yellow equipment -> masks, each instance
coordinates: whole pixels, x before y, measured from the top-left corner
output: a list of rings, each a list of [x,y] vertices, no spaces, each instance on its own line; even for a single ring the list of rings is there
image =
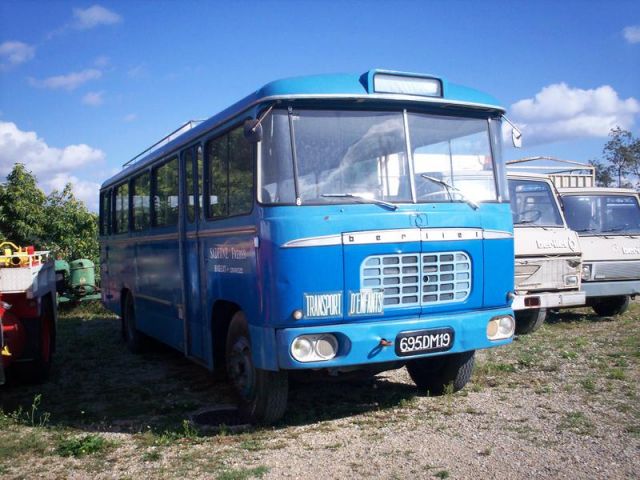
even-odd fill
[[[0,243],[0,267],[20,267],[31,266],[39,264],[41,260],[41,256],[36,253],[33,246],[21,247],[16,246],[14,243],[8,241]]]

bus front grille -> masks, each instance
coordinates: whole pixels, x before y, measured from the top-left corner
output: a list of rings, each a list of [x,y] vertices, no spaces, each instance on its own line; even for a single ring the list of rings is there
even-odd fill
[[[611,262],[593,262],[593,280],[625,280],[640,279],[640,261],[615,261]]]
[[[384,307],[430,306],[453,302],[461,302],[467,299],[471,291],[471,260],[466,253],[460,251],[444,252],[379,255],[366,257],[360,268],[361,289],[379,290],[383,291]]]

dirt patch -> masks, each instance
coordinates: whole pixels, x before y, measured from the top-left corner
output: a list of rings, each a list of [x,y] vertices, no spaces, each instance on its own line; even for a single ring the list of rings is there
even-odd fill
[[[554,318],[535,334],[520,337],[510,346],[478,353],[473,379],[463,392],[430,398],[417,391],[404,369],[342,383],[293,383],[289,409],[283,422],[271,428],[234,427],[233,398],[227,385],[171,349],[156,345],[140,356],[129,354],[120,340],[120,321],[102,312],[72,311],[60,319],[59,349],[51,380],[43,385],[11,386],[0,389],[0,478],[217,478],[222,480],[253,478],[305,478],[319,474],[326,478],[640,478],[640,404],[638,400],[640,373],[640,306],[634,303],[628,313],[617,319],[599,319],[586,310],[574,310]]]

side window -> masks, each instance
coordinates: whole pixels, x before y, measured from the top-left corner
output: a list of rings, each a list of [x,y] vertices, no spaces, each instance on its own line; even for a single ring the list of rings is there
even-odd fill
[[[203,149],[200,144],[197,148],[197,183],[198,205],[199,217],[202,218],[203,204],[203,188],[204,170]]]
[[[133,179],[132,190],[133,226],[134,230],[138,231],[146,229],[150,226],[150,177],[149,173],[145,173]]]
[[[111,204],[110,200],[111,198],[110,191],[103,191],[100,196],[100,235],[108,235],[110,232],[110,222]]]
[[[186,202],[187,221],[191,224],[195,218],[195,198],[194,167],[194,161],[193,150],[190,148],[184,152],[185,172],[185,180]]]
[[[123,233],[128,231],[129,207],[129,191],[128,184],[124,183],[115,188],[115,227],[114,229],[115,233]]]
[[[178,218],[178,161],[176,157],[153,170],[154,198],[154,226],[165,226],[177,224]]]
[[[227,135],[210,141],[206,144],[206,158],[208,170],[208,194],[205,200],[206,204],[208,217],[217,217],[226,216],[228,212],[228,166],[227,162],[228,154],[228,142]]]
[[[229,132],[229,215],[236,215],[248,213],[252,210],[254,185],[252,145],[245,139],[242,127]]]

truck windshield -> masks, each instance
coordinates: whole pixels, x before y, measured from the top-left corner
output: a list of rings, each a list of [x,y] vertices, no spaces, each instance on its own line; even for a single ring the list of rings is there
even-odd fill
[[[486,119],[449,117],[409,113],[407,130],[402,112],[389,112],[338,110],[296,110],[290,113],[282,110],[275,110],[265,119],[259,159],[259,184],[258,197],[262,204],[296,204],[296,186],[299,203],[310,204],[381,202],[396,203],[413,202],[412,181],[416,202],[462,202],[466,198],[476,201],[496,201],[497,195],[489,123]],[[442,183],[427,180],[424,175],[440,180],[454,187],[447,189]],[[406,153],[409,144],[412,150],[411,157]],[[409,166],[410,157],[415,164]],[[458,189],[463,195],[455,194]]]
[[[640,207],[636,196],[630,195],[568,195],[563,197],[564,206],[567,222],[572,229],[579,233],[608,235],[613,234],[640,234]]]
[[[545,181],[513,179],[508,180],[513,221],[515,225],[536,226],[564,227],[563,220],[553,193],[549,184]]]

